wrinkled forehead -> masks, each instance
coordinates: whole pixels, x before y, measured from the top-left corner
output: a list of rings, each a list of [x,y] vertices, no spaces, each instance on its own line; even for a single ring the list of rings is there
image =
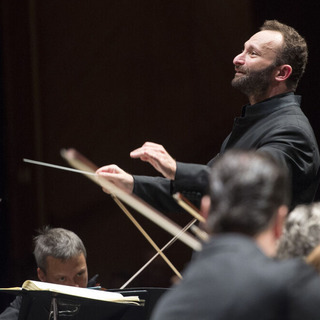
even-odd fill
[[[283,42],[283,37],[281,33],[277,31],[265,30],[258,32],[251,37],[245,44],[245,46],[252,46],[264,52],[273,52],[277,53]]]

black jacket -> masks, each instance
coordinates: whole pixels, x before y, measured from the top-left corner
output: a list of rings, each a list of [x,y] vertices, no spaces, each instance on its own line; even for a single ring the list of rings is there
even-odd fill
[[[229,149],[254,150],[262,150],[270,153],[289,169],[291,175],[292,197],[291,209],[298,204],[309,203],[313,201],[319,182],[319,172],[320,160],[317,142],[310,124],[300,107],[301,97],[289,92],[271,98],[254,105],[245,105],[242,110],[242,116],[235,119],[232,131],[221,146],[220,155]],[[134,193],[141,198],[162,212],[176,212],[182,210],[171,197],[173,193],[180,192],[196,204],[199,205],[201,197],[206,193],[208,185],[208,178],[210,167],[219,155],[217,155],[206,165],[193,164],[177,162],[177,168],[175,180],[171,181],[161,177],[134,176]]]
[[[161,297],[153,312],[152,320],[192,320],[196,319],[207,320],[251,320],[283,320],[292,319],[307,320],[320,318],[320,278],[317,272],[300,259],[289,260],[279,262],[265,256],[250,237],[237,234],[226,234],[213,237],[209,243],[205,244],[202,251],[196,254],[183,274],[183,280]]]

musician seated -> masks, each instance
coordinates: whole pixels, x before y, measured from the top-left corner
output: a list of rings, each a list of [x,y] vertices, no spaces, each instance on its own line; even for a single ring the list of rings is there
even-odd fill
[[[237,319],[267,319],[271,320],[290,319],[319,319],[320,311],[320,278],[316,271],[305,263],[301,258],[278,261],[273,258],[289,205],[288,188],[288,176],[285,169],[279,166],[273,158],[262,152],[228,151],[215,162],[210,172],[210,196],[203,197],[202,206],[204,216],[208,216],[207,227],[211,234],[209,241],[203,245],[203,249],[195,255],[187,268],[183,271],[183,279],[169,291],[162,296],[153,311],[152,320]]]
[[[88,273],[86,259],[86,250],[82,241],[74,232],[61,228],[56,228],[44,227],[34,239],[34,254],[37,266],[37,275],[40,281],[48,282],[57,284],[81,287],[94,286],[96,276],[88,282]],[[15,300],[0,315],[0,320],[18,320],[22,300],[22,296],[17,296]]]

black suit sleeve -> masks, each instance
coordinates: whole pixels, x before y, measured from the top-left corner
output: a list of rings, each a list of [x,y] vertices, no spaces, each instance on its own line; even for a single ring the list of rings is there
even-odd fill
[[[173,198],[171,192],[171,181],[165,178],[160,177],[140,176],[134,175],[134,188],[133,193],[159,211],[164,213],[177,212],[183,211]]]
[[[134,188],[133,193],[145,201],[158,210],[164,213],[175,212],[183,212],[183,210],[175,201],[172,196],[175,193],[179,192],[199,208],[202,196],[206,193],[208,185],[209,167],[205,165],[182,163],[177,161],[177,170],[175,180],[172,181],[166,178],[158,177],[140,176],[134,175]]]

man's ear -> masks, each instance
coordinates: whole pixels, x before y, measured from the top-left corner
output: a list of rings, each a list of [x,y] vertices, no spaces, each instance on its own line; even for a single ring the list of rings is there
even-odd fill
[[[288,211],[288,207],[284,205],[283,205],[279,207],[275,218],[274,229],[273,227],[275,239],[279,239],[280,238],[282,234],[283,228],[286,218]]]
[[[205,219],[206,221],[207,219],[209,214],[211,201],[210,202],[210,197],[207,195],[205,195],[201,200],[201,214]]]
[[[281,82],[287,80],[292,73],[292,67],[290,65],[286,64],[278,67],[276,73],[275,78],[276,80]]]
[[[46,276],[44,272],[41,268],[38,267],[37,270],[37,274],[40,281],[46,282]]]

